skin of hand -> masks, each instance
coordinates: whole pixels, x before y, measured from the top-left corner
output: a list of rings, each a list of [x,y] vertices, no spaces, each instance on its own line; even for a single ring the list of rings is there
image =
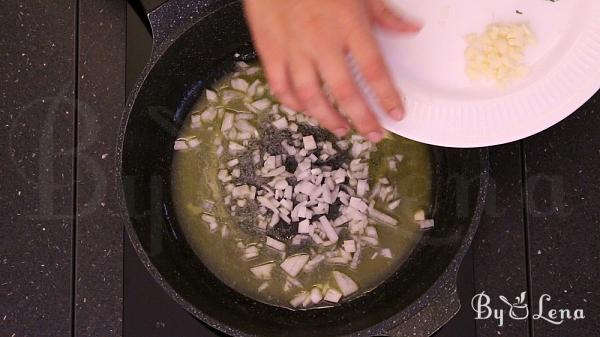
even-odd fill
[[[393,119],[401,120],[404,114],[402,99],[393,83],[372,33],[372,25],[376,24],[387,29],[403,33],[416,33],[421,29],[420,25],[397,15],[389,9],[383,0],[244,0],[244,8],[257,51],[265,68],[272,91],[283,104],[317,119],[319,123],[341,138],[350,130],[349,119],[357,130],[373,142],[379,142],[384,136],[383,130],[359,89],[351,74],[347,58],[348,54],[352,55],[359,69],[375,94],[380,104]],[[339,109],[335,108],[325,91],[325,86]]]

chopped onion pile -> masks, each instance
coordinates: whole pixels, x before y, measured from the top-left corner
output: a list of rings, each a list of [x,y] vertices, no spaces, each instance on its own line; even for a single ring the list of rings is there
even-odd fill
[[[535,42],[535,40],[528,26],[522,23],[516,24],[490,24],[482,35],[473,34],[469,34],[466,39],[468,46],[465,52],[466,64],[466,74],[473,80],[491,80],[496,82],[499,86],[504,86],[515,80],[519,79],[525,76],[529,73],[529,68],[523,64],[525,49]]]
[[[226,87],[205,91],[208,104],[203,111],[191,116],[192,128],[205,126],[210,130],[219,130],[219,136],[213,140],[219,164],[218,178],[224,193],[223,202],[229,209],[232,217],[250,215],[254,230],[264,235],[264,241],[245,244],[239,238],[237,243],[242,259],[250,261],[257,259],[263,254],[276,252],[282,259],[257,265],[249,269],[255,278],[262,281],[259,292],[269,287],[274,273],[278,272],[286,274],[284,290],[300,289],[289,303],[293,307],[307,307],[324,302],[335,303],[359,291],[359,285],[347,275],[337,270],[332,271],[329,279],[316,286],[302,283],[300,276],[314,272],[321,264],[359,269],[366,247],[376,250],[370,258],[393,258],[391,248],[380,247],[377,226],[397,226],[399,221],[389,214],[402,204],[396,188],[386,177],[371,182],[369,174],[369,159],[377,146],[357,134],[341,140],[319,128],[315,121],[275,102],[270,96],[267,85],[259,79],[249,82],[243,77],[258,73],[259,69],[240,62],[238,74]],[[214,202],[207,200],[202,219],[213,233],[219,232],[223,238],[231,233],[226,225],[220,226],[214,215]],[[195,139],[177,139],[174,150],[188,151],[199,144]],[[401,154],[386,159],[391,171],[395,171],[404,159]],[[424,229],[431,228],[434,221],[425,219],[424,214],[415,214],[415,220]],[[240,100],[244,109],[234,110],[226,105]],[[296,253],[304,246],[306,253]],[[379,203],[387,207],[376,208]]]

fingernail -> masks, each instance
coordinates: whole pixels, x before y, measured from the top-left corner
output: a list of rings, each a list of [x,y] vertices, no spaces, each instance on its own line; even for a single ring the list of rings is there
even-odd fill
[[[348,132],[348,128],[337,128],[339,129],[334,130],[334,134],[339,138],[340,138],[344,137],[347,133]]]
[[[396,120],[402,120],[404,116],[404,112],[403,109],[397,108],[393,109],[389,112],[389,114],[390,116]]]
[[[380,142],[383,138],[383,133],[380,131],[376,131],[368,134],[367,137],[371,142],[376,143]]]

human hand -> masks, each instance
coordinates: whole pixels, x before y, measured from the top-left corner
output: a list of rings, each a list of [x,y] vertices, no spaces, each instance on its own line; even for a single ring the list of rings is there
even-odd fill
[[[383,130],[359,89],[351,73],[346,56],[351,55],[382,106],[392,118],[400,120],[403,116],[404,110],[401,97],[393,83],[372,33],[371,24],[377,24],[385,28],[399,32],[412,33],[419,31],[420,26],[393,13],[382,0],[244,0],[245,10],[257,50],[265,67],[271,90],[283,104],[317,119],[322,125],[340,137],[346,134],[350,128],[348,121],[340,112],[350,119],[355,128],[373,142],[379,142],[383,137]],[[323,90],[323,84],[327,87],[340,111],[335,108]]]

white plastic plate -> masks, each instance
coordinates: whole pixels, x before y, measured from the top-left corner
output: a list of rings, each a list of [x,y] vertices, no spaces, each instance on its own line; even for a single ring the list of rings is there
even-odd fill
[[[367,95],[385,128],[404,137],[430,144],[453,147],[477,147],[501,144],[524,138],[539,132],[559,122],[583,105],[600,87],[600,0],[389,0],[391,6],[424,23],[423,31],[412,36],[394,34],[381,30],[376,31],[377,38],[396,84],[405,95],[407,114],[404,120],[397,122],[387,117],[377,105],[368,89],[363,85]],[[536,44],[528,48],[525,62],[532,72],[525,78],[504,89],[492,84],[474,83],[464,73],[465,36],[472,32],[482,33],[487,25],[495,22],[509,23],[518,22],[528,23],[537,40]]]

